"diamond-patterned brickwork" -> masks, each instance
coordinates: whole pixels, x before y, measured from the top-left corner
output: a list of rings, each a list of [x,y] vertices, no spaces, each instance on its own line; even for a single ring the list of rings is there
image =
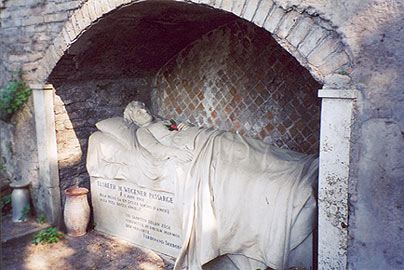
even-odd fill
[[[190,45],[167,63],[159,72],[156,77],[153,105],[154,112],[166,118],[181,121],[188,121],[196,125],[226,130],[262,140],[280,147],[308,153],[317,153],[319,136],[320,101],[316,96],[316,91],[320,86],[302,66],[273,40],[269,33],[246,22],[235,22],[221,27],[209,33]]]

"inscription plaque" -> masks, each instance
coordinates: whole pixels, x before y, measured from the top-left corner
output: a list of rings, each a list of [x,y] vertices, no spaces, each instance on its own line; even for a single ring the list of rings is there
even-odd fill
[[[182,243],[180,220],[175,203],[175,195],[171,193],[153,190],[140,187],[133,183],[123,180],[114,180],[91,177],[91,194],[94,213],[95,229],[102,232],[118,237],[143,247],[151,249],[174,257],[178,256]]]

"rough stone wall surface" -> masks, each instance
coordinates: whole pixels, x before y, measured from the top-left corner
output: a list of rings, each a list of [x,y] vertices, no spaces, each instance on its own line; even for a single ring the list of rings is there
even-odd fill
[[[299,1],[279,0],[278,3],[284,7],[296,5],[309,10],[329,20],[342,35],[346,44],[351,48],[352,58],[355,59],[352,77],[355,86],[361,93],[356,102],[356,109],[352,134],[349,194],[349,218],[348,269],[404,269],[404,169],[402,160],[404,159],[404,43],[404,2],[400,0],[328,1],[303,0]]]
[[[23,79],[27,81],[31,80],[40,60],[44,55],[46,50],[53,40],[59,33],[64,23],[68,18],[74,9],[80,6],[80,1],[65,1],[61,0],[49,1],[25,0],[0,1],[0,91],[13,72],[19,69],[23,70]],[[35,137],[35,124],[34,120],[32,100],[30,100],[21,111],[14,114],[11,121],[14,127],[13,131],[11,148],[13,153],[11,162],[14,167],[9,169],[14,172],[12,176],[18,181],[29,180],[32,182],[31,189],[31,194],[32,200],[35,210],[42,212],[44,208],[42,196],[46,196],[47,191],[42,187],[38,179],[38,166],[37,147]]]
[[[10,181],[17,182],[31,182],[31,198],[35,209],[43,209],[41,202],[41,186],[38,179],[38,160],[36,148],[36,139],[31,135],[35,134],[35,125],[33,119],[33,111],[32,98],[30,98],[26,104],[12,116],[11,123],[2,122],[0,135],[1,149],[0,148],[1,159],[0,164],[4,164],[6,171],[6,176]]]
[[[76,184],[89,188],[89,178],[86,168],[86,161],[88,142],[88,137],[97,130],[95,124],[99,121],[112,117],[119,116],[123,116],[123,111],[128,102],[134,99],[142,100],[148,103],[143,94],[145,89],[150,89],[151,79],[145,78],[139,79],[111,80],[70,81],[65,83],[56,89],[55,104],[55,119],[58,153],[59,177],[61,194],[64,201],[63,190]]]
[[[187,47],[163,67],[156,76],[156,87],[154,93],[154,111],[165,118],[180,121],[188,121],[194,125],[219,128],[251,137],[285,148],[308,153],[318,153],[320,100],[316,96],[316,91],[321,87],[304,68],[272,39],[269,33],[249,23],[238,21],[223,26],[207,34]]]
[[[39,60],[43,57],[46,50],[53,40],[60,32],[65,22],[75,9],[79,7],[82,1],[75,1],[53,0],[48,1],[26,0],[13,0],[4,2],[3,7],[0,11],[2,43],[3,56],[2,60],[2,64],[8,77],[15,70],[22,69],[24,73],[24,79],[28,80],[32,79],[33,73],[38,67]]]
[[[404,109],[403,105],[404,65],[404,47],[403,19],[404,9],[402,0],[275,0],[275,4],[287,10],[303,11],[312,15],[311,19],[317,20],[321,17],[320,24],[326,21],[325,27],[338,32],[350,49],[349,57],[354,60],[353,71],[350,75],[353,81],[354,87],[361,91],[357,102],[352,137],[352,144],[350,190],[350,209],[348,263],[348,269],[404,269],[403,259],[404,241],[403,231],[404,217],[404,205],[402,180],[404,173],[402,165],[397,165],[397,161],[403,160]],[[13,69],[22,65],[24,70],[29,71],[34,69],[54,36],[59,32],[68,15],[81,4],[80,1],[65,1],[9,0],[0,2],[1,38],[0,82],[2,86]],[[278,7],[274,9],[270,1],[201,1],[197,1],[213,5],[217,2],[219,7],[225,10],[230,10],[237,15],[243,14],[249,21],[252,17],[256,24],[263,25],[267,18],[281,17]],[[310,24],[303,24],[303,31],[310,29]],[[52,16],[52,6],[58,15]],[[30,73],[26,71],[26,78],[30,78]],[[282,19],[282,23],[290,20]]]
[[[352,134],[351,155],[351,175],[349,187],[349,218],[348,269],[404,269],[404,184],[403,186],[404,170],[402,163],[404,156],[404,44],[404,2],[399,0],[329,1],[305,0],[301,1],[285,0],[277,0],[279,4],[285,7],[297,6],[317,14],[330,21],[338,32],[342,33],[345,42],[351,49],[352,57],[355,61],[352,77],[355,86],[361,93],[356,102],[356,109]]]

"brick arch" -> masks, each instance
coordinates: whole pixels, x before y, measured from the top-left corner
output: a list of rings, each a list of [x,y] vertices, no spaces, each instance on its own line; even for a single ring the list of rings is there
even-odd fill
[[[325,27],[326,23],[317,17],[316,21],[306,13],[291,9],[286,10],[271,0],[262,1],[252,0],[224,0],[220,1],[208,0],[194,0],[183,2],[207,5],[231,13],[269,31],[277,42],[293,56],[298,60],[301,65],[308,69],[315,79],[324,84],[325,77],[334,73],[345,75],[352,71],[352,62],[349,51],[343,43],[339,34],[330,27]],[[45,82],[55,66],[68,48],[96,21],[108,13],[123,6],[136,3],[132,0],[88,0],[80,9],[76,10],[64,26],[61,32],[49,47],[40,63],[36,74],[37,82]]]

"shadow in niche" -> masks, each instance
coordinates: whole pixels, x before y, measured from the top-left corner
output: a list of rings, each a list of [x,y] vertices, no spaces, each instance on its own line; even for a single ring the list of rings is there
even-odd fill
[[[90,179],[86,167],[86,161],[89,136],[97,130],[95,124],[100,121],[109,118],[118,116],[122,117],[124,109],[128,102],[139,97],[139,92],[143,92],[150,87],[150,81],[146,78],[141,79],[103,80],[81,81],[67,81],[60,85],[56,88],[55,117],[58,152],[60,189],[62,204],[64,208],[65,198],[64,190],[77,184],[81,187],[89,188],[88,199],[92,212],[91,190]],[[93,220],[93,213],[91,212],[88,228],[92,228]],[[64,222],[62,227],[65,232]]]
[[[81,186],[89,188],[89,177],[86,168],[86,159],[88,144],[88,137],[97,130],[95,125],[97,122],[107,118],[123,115],[123,111],[128,102],[138,97],[139,88],[148,88],[150,83],[143,79],[134,79],[132,80],[114,80],[75,81],[67,82],[59,86],[56,90],[55,118],[58,146],[59,170],[60,184],[61,192],[68,187],[75,185],[77,183]]]

